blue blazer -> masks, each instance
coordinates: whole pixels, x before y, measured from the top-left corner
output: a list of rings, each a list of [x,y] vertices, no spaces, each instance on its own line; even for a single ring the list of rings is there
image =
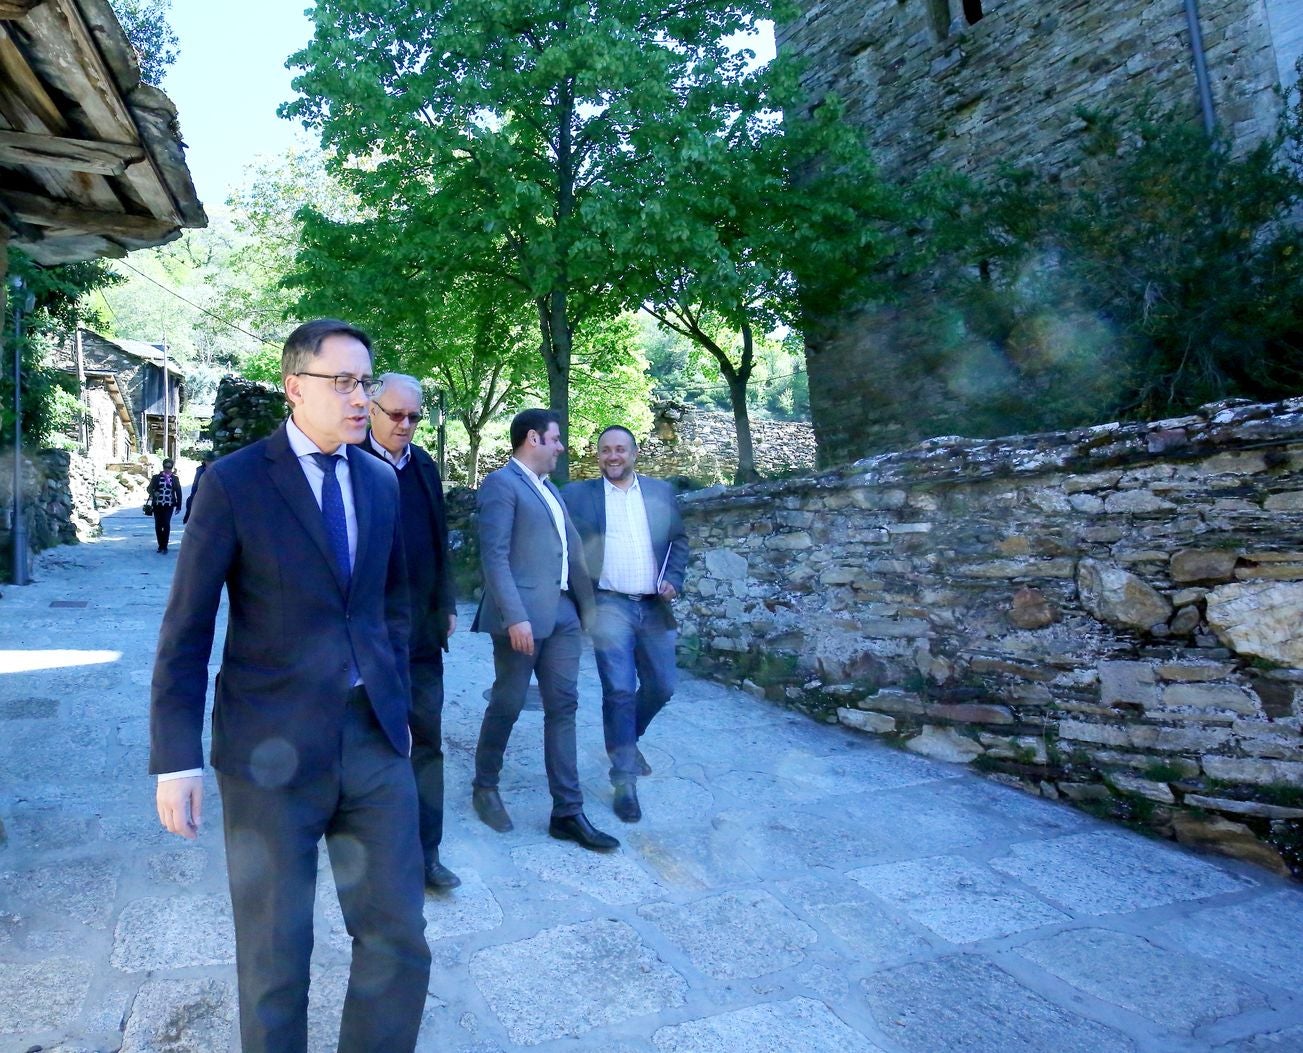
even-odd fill
[[[353,572],[347,586],[333,559],[319,507],[282,425],[273,435],[213,462],[197,494],[179,558],[160,634],[151,690],[151,773],[161,773],[202,767],[201,743],[209,660],[223,586],[229,599],[228,623],[213,705],[212,765],[219,771],[270,785],[288,785],[331,770],[338,759],[338,734],[350,688],[349,657],[352,653],[381,727],[396,752],[406,757],[409,749],[408,604],[396,475],[388,466],[353,446],[347,452],[358,534]]]
[[[682,593],[689,552],[686,532],[673,490],[667,483],[639,474],[638,479],[648,520],[650,537],[657,568],[665,567],[664,580],[670,582],[678,593]],[[603,568],[606,525],[604,479],[599,478],[569,483],[562,493],[581,540],[592,586],[595,590]],[[662,600],[659,605],[668,625],[674,625],[669,603]]]

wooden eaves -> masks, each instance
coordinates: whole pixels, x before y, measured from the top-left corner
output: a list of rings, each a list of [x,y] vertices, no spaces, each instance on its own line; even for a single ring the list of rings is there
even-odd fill
[[[175,240],[184,228],[206,226],[207,220],[185,161],[175,107],[162,91],[141,82],[135,54],[107,0],[0,0],[0,225],[9,231],[9,242],[43,265],[115,256]]]

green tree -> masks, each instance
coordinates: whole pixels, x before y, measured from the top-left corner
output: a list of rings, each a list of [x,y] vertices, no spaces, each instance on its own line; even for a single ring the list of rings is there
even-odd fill
[[[297,293],[296,308],[303,314],[342,314],[366,328],[375,342],[380,368],[431,379],[444,391],[449,414],[464,426],[468,437],[467,486],[478,482],[479,456],[485,430],[497,415],[537,391],[537,334],[532,331],[532,307],[514,284],[481,277],[445,277],[438,267],[430,267],[424,230],[410,228],[399,215],[350,223],[334,221],[310,210],[304,210],[301,247],[287,285]]]
[[[639,262],[647,290],[643,307],[665,327],[699,344],[714,360],[727,388],[734,418],[738,451],[737,483],[757,479],[750,422],[750,385],[757,366],[758,340],[782,328],[803,329],[809,312],[828,315],[876,289],[897,245],[890,231],[903,215],[900,196],[879,177],[862,142],[841,120],[835,100],[829,100],[812,114],[782,123],[776,115],[796,99],[794,71],[777,63],[755,75],[749,86],[758,103],[752,111],[717,106],[711,113],[716,126],[691,165],[679,163],[647,173],[653,181],[645,196],[661,193],[675,210],[676,222],[649,227]]]
[[[1276,138],[1240,153],[1194,124],[1143,110],[1110,114],[1082,114],[1090,126],[1068,180],[1037,170],[1010,170],[982,182],[935,176],[927,184],[926,252],[885,303],[896,316],[897,365],[915,386],[945,376],[951,399],[917,399],[908,412],[929,414],[924,431],[986,435],[1088,424],[1101,419],[1169,417],[1231,395],[1267,401],[1296,393],[1303,384],[1303,233],[1296,216],[1303,194],[1303,134],[1296,114]]]
[[[26,445],[37,449],[51,442],[59,432],[75,425],[82,408],[76,397],[75,380],[45,364],[52,342],[64,338],[78,326],[98,320],[87,304],[87,293],[114,285],[120,279],[100,260],[41,268],[18,249],[9,249],[9,276],[23,279],[25,292],[34,295],[34,309],[24,316],[23,345],[20,354],[21,365],[23,433]],[[3,325],[6,368],[0,371],[0,446],[12,445],[14,426],[12,352],[15,337],[14,318],[18,297],[9,291]]]
[[[438,244],[432,258],[449,274],[484,273],[513,282],[535,307],[551,403],[568,434],[570,377],[577,332],[641,291],[630,290],[627,262],[652,214],[630,227],[622,202],[641,185],[636,173],[646,157],[694,154],[702,143],[694,124],[726,87],[740,79],[746,61],[723,44],[724,38],[754,24],[753,7],[732,1],[598,0],[579,6],[556,0],[423,0],[398,7],[383,0],[321,0],[314,9],[315,39],[289,61],[304,71],[293,82],[301,97],[281,109],[321,132],[323,144],[339,159],[369,159],[368,166],[350,171],[350,186],[377,209],[402,210]]]
[[[167,18],[172,0],[111,0],[111,4],[128,39],[135,49],[142,81],[155,86],[160,85],[168,69],[179,57],[179,41]]]

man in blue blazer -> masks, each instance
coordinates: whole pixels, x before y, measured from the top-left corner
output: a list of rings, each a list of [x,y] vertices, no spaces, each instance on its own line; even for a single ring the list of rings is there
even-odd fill
[[[273,435],[214,462],[197,493],[160,633],[152,685],[150,771],[158,775],[157,808],[164,827],[191,840],[200,832],[203,798],[201,739],[210,654],[223,587],[230,607],[213,708],[211,757],[220,789],[235,932],[243,1053],[304,1053],[307,1041],[307,1006],[319,838],[325,837],[354,953],[337,1049],[348,1053],[407,1052],[415,1047],[428,984],[430,953],[424,938],[423,887],[415,786],[410,765],[407,592],[396,477],[383,463],[351,446],[365,438],[373,379],[369,339],[346,322],[319,320],[299,326],[285,343],[282,377],[293,416]]]
[[[462,884],[457,875],[441,862],[439,853],[444,824],[444,758],[441,727],[444,698],[443,652],[456,628],[456,604],[442,482],[439,470],[430,454],[412,441],[413,432],[423,417],[421,382],[407,374],[385,373],[372,405],[370,435],[360,447],[391,464],[398,477],[411,610],[410,646],[412,762],[417,788],[426,887],[444,892]]]
[[[585,558],[595,592],[596,614],[591,633],[603,695],[603,726],[614,794],[613,809],[622,822],[637,822],[642,814],[636,791],[637,776],[652,773],[637,743],[673,693],[677,677],[675,661],[676,623],[669,605],[681,590],[689,553],[686,535],[673,491],[668,484],[636,473],[638,446],[631,430],[615,424],[603,430],[598,437],[598,459],[603,478],[570,483],[562,494],[584,545]]]
[[[577,768],[575,720],[582,623],[587,623],[594,603],[580,543],[557,488],[547,479],[563,449],[558,416],[548,409],[528,409],[516,415],[509,429],[514,454],[505,466],[484,478],[477,493],[478,523],[484,591],[472,630],[492,635],[495,674],[476,749],[472,801],[477,816],[500,833],[514,827],[497,790],[509,737],[522,708],[532,673],[537,678],[544,711],[544,760],[553,803],[548,832],[555,838],[572,840],[591,850],[608,850],[619,846],[618,840],[594,828],[584,814]]]

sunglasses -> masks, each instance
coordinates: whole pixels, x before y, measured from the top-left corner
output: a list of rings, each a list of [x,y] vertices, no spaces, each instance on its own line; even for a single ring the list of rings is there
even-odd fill
[[[424,415],[420,412],[408,413],[388,410],[378,404],[374,407],[383,413],[395,424],[401,424],[405,420],[409,422],[414,426],[424,419]]]

